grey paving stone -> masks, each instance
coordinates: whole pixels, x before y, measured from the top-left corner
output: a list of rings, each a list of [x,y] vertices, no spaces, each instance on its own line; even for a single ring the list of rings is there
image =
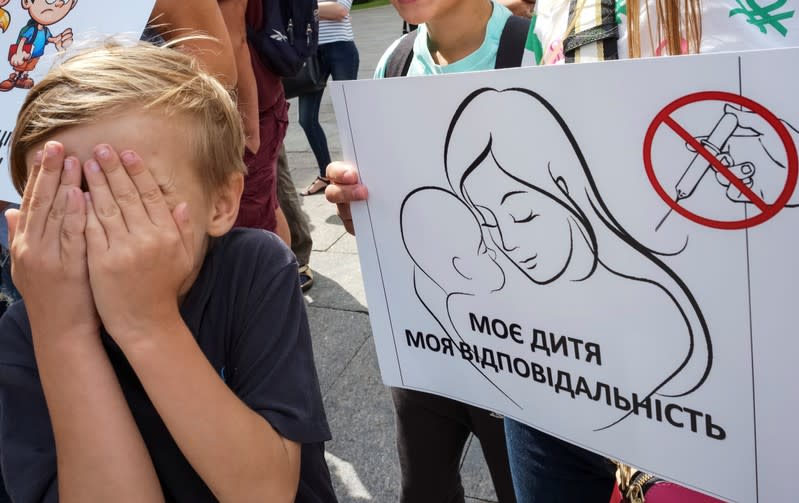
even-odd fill
[[[334,309],[320,308],[308,305],[308,313],[314,349],[314,355],[318,374],[323,395],[327,394],[365,343],[370,339],[371,331],[367,314]]]
[[[395,424],[389,392],[381,382],[373,343],[370,339],[364,344],[347,369],[324,398],[329,421],[334,438],[326,447],[335,460],[328,459],[336,491],[341,503],[370,501],[375,502],[393,502],[398,500],[399,468],[395,445]],[[350,465],[342,467],[341,461]]]
[[[342,237],[346,232],[341,221],[337,215],[336,206],[326,201],[324,194],[303,197],[302,206],[308,215],[312,229],[313,245],[313,250],[318,251],[328,251],[330,247]],[[309,182],[314,179],[310,177]]]
[[[366,312],[366,302],[359,262],[357,255],[342,253],[319,253],[313,252],[310,261],[311,267],[314,272],[314,287],[304,295],[310,306],[361,312]]]
[[[466,451],[462,465],[461,472],[465,494],[470,497],[485,501],[496,502],[497,500],[493,485],[488,468],[485,462],[479,440],[475,437],[471,437],[469,445]]]
[[[344,253],[357,254],[357,245],[356,241],[355,236],[345,233],[328,249],[329,252],[336,253]]]

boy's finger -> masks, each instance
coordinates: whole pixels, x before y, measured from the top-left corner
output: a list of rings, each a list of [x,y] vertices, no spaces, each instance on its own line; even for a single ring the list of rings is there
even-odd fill
[[[20,208],[20,212],[17,230],[20,232],[24,232],[27,220],[27,215],[33,193],[33,188],[41,167],[41,161],[43,157],[43,151],[40,150],[35,153],[32,165],[28,167],[28,176],[24,190]]]
[[[108,145],[100,145],[95,148],[95,155],[105,175],[109,187],[126,223],[127,228],[132,230],[146,224],[150,224],[150,220],[140,197],[138,189],[129,175],[115,151]]]
[[[45,146],[43,159],[33,188],[33,192],[28,207],[27,220],[24,231],[38,237],[44,234],[46,223],[60,185],[64,159],[64,148],[59,142],[48,142]]]
[[[73,156],[67,156],[64,160],[64,168],[62,172],[61,185],[63,186],[80,188],[82,177],[80,166],[80,162],[78,158]]]
[[[85,261],[86,251],[86,235],[85,235],[87,215],[86,214],[86,203],[81,189],[77,187],[71,187],[66,192],[66,206],[62,229],[60,234],[62,259],[67,264],[74,263],[78,261]]]
[[[170,224],[173,220],[172,214],[164,197],[160,187],[150,171],[144,164],[140,157],[134,151],[124,151],[120,156],[125,169],[135,185],[137,190],[151,221],[157,225],[165,225]]]
[[[329,202],[337,204],[348,203],[355,201],[365,200],[368,196],[368,192],[365,186],[359,184],[351,185],[345,185],[329,184],[325,191],[326,198]]]
[[[84,193],[86,217],[85,232],[87,248],[87,254],[92,255],[96,253],[105,253],[108,249],[108,239],[104,229],[96,213],[92,197],[90,193]]]
[[[80,174],[79,161],[73,157],[67,157],[63,163],[63,169],[61,175],[61,183],[50,210],[45,230],[43,235],[46,240],[57,240],[59,235],[62,231],[67,207],[69,190],[78,188],[80,183]]]
[[[84,165],[84,171],[91,196],[91,206],[94,210],[94,213],[105,232],[106,237],[110,241],[121,238],[129,232],[120,209],[108,184],[106,177],[97,161],[93,159],[89,159]]]
[[[193,228],[191,224],[187,203],[183,202],[176,206],[172,214],[174,221],[178,228],[185,249],[188,255],[193,258],[195,253],[194,250],[195,245]]]

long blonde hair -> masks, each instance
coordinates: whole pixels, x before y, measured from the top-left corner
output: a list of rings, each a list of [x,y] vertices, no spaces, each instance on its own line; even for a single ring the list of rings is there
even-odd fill
[[[628,51],[629,57],[641,57],[642,5],[646,16],[646,30],[653,47],[658,47],[665,41],[664,48],[668,54],[675,55],[685,53],[699,53],[702,34],[701,9],[702,0],[654,0],[657,26],[653,28],[652,23],[652,18],[649,14],[649,0],[626,0],[627,12],[626,16],[628,40]],[[570,21],[566,33],[567,37],[576,31],[577,20],[581,18],[579,14],[585,4],[586,0],[578,0],[575,10],[575,14]],[[687,44],[684,48],[683,42]]]

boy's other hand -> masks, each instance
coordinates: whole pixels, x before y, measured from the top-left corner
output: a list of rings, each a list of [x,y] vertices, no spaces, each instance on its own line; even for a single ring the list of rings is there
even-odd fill
[[[359,183],[358,173],[356,169],[353,165],[342,162],[333,162],[326,167],[326,176],[331,181],[325,191],[325,195],[328,201],[337,205],[338,214],[342,221],[346,230],[351,234],[355,234],[350,208],[350,203],[354,201],[366,200],[368,196],[368,192],[365,186]]]
[[[7,210],[6,215],[9,225],[9,237],[12,260],[12,276],[16,286],[24,297],[34,337],[74,334],[84,337],[89,332],[99,333],[99,322],[91,292],[87,264],[85,232],[86,218],[84,198],[80,189],[81,179],[80,161],[74,157],[65,157],[63,144],[48,141],[43,151],[34,155],[20,210]]]
[[[141,340],[178,314],[178,298],[182,286],[194,269],[195,245],[187,205],[181,202],[171,211],[153,175],[135,152],[127,151],[119,155],[108,145],[98,145],[94,152],[95,158],[84,163],[84,171],[88,184],[86,236],[91,287],[100,317],[105,328],[120,346]]]

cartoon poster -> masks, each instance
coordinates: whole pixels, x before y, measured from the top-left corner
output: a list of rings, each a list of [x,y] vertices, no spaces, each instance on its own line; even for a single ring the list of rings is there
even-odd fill
[[[350,82],[332,87],[345,157],[357,164],[370,200],[353,207],[359,251],[382,375],[386,384],[435,393],[491,409],[609,457],[732,502],[791,500],[799,396],[796,392],[799,312],[795,306],[799,269],[795,264],[799,223],[798,163],[799,103],[794,97],[799,49],[532,68],[458,75]]]
[[[15,123],[17,112],[23,103],[27,90],[43,77],[61,53],[79,49],[101,41],[114,34],[130,40],[138,40],[150,16],[155,0],[136,0],[110,3],[102,0],[0,0],[0,70],[0,135],[0,200],[16,202],[20,199],[11,183],[8,173],[8,147]]]

